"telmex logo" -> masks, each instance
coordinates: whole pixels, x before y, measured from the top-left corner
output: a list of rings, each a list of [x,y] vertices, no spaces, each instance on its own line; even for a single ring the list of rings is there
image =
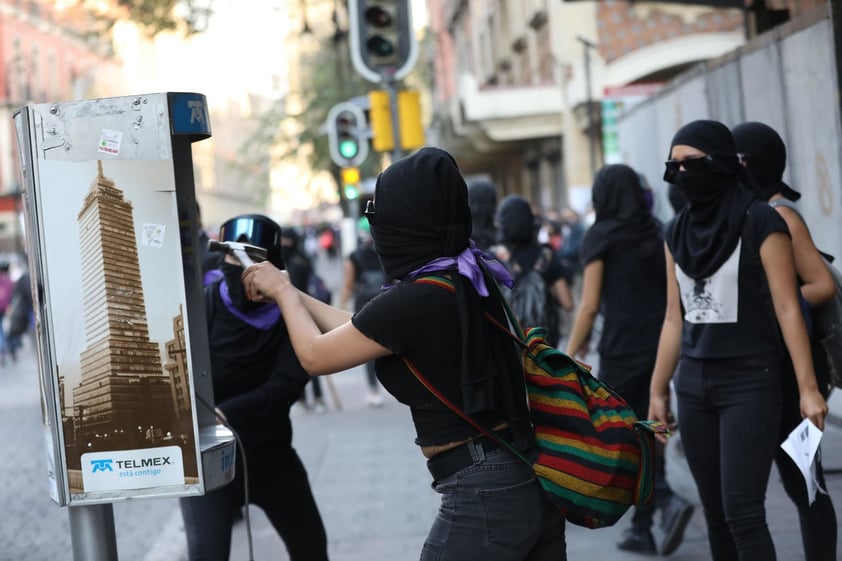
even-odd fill
[[[167,465],[173,465],[170,461],[170,457],[153,457],[149,458],[145,458],[140,460],[118,460],[115,462],[120,469],[125,469],[149,467]]]
[[[130,469],[168,465],[172,465],[169,457],[153,457],[136,460],[123,460],[103,459],[91,460],[92,469],[92,473],[109,471],[113,471],[112,463],[116,464],[119,469]]]
[[[113,459],[102,459],[98,460],[92,460],[91,465],[93,466],[92,473],[95,473],[99,471],[113,471],[112,464]]]

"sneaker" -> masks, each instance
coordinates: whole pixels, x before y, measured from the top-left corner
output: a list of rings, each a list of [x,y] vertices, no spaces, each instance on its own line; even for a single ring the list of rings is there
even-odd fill
[[[661,524],[664,536],[659,548],[661,555],[669,555],[675,551],[682,543],[685,530],[694,512],[694,508],[692,504],[677,495],[673,495],[661,510]]]
[[[326,406],[324,402],[321,398],[317,398],[314,403],[313,410],[315,413],[320,414],[325,413],[327,410]]]
[[[296,401],[290,408],[290,416],[295,416],[302,415],[308,411],[307,406],[300,401]]]
[[[378,408],[383,405],[383,400],[382,396],[379,392],[375,393],[376,392],[372,392],[366,395],[366,403],[371,407]]]
[[[617,548],[621,550],[648,555],[656,555],[657,553],[654,538],[651,531],[632,528],[628,528],[623,533],[623,539],[617,543]]]

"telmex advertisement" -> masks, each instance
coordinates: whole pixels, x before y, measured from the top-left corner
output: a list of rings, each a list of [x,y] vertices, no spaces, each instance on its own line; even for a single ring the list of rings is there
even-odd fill
[[[203,383],[210,376],[196,377],[196,371],[208,372],[207,343],[196,252],[195,204],[189,143],[211,135],[203,96],[196,94],[156,94],[152,95],[28,106],[16,115],[25,193],[28,257],[35,298],[36,330],[48,456],[48,475],[51,497],[61,505],[104,502],[137,497],[198,495],[233,478],[234,452],[230,436],[218,429],[196,393],[213,403]],[[185,136],[177,136],[180,122]]]

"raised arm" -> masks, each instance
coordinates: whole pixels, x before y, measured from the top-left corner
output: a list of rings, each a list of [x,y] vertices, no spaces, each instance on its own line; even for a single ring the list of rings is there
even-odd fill
[[[344,370],[392,353],[390,351],[364,335],[352,325],[350,313],[325,304],[297,290],[290,281],[287,272],[279,270],[266,261],[249,267],[243,274],[243,282],[248,298],[255,301],[274,301],[280,308],[296,355],[304,368],[310,375],[324,375]]]

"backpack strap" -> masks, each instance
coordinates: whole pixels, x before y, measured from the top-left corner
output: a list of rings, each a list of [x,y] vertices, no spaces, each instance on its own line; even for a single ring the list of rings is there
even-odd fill
[[[497,296],[504,306],[508,320],[514,329],[515,333],[509,327],[505,326],[489,313],[485,312],[486,318],[493,324],[511,336],[519,346],[525,349],[528,348],[527,336],[505,298],[504,298],[497,282],[492,279],[491,284]],[[450,278],[443,275],[425,275],[413,280],[414,283],[427,284],[440,287],[452,293],[455,293],[455,282]]]
[[[510,451],[519,459],[531,467],[534,463],[529,460],[508,442],[493,431],[489,430],[481,425],[477,422],[440,392],[428,381],[409,358],[402,356],[401,358],[410,371],[421,384],[453,412],[466,422],[486,436],[490,438],[502,447],[504,447]]]
[[[525,457],[510,444],[493,432],[482,426],[435,388],[423,375],[409,358],[405,356],[400,356],[404,363],[417,380],[441,402],[462,419],[501,446],[509,450],[518,458],[531,467],[534,463]],[[504,304],[505,311],[510,323],[515,328],[516,334],[509,327],[504,325],[489,313],[485,312],[486,319],[513,339],[523,352],[528,352],[533,341],[543,340],[542,333],[542,328],[530,328],[525,334],[501,292],[496,280],[492,279],[491,284],[500,301]],[[451,278],[441,275],[430,274],[419,277],[413,280],[414,283],[426,284],[439,287],[455,294],[455,284]],[[590,372],[590,367],[570,357],[575,362]]]

